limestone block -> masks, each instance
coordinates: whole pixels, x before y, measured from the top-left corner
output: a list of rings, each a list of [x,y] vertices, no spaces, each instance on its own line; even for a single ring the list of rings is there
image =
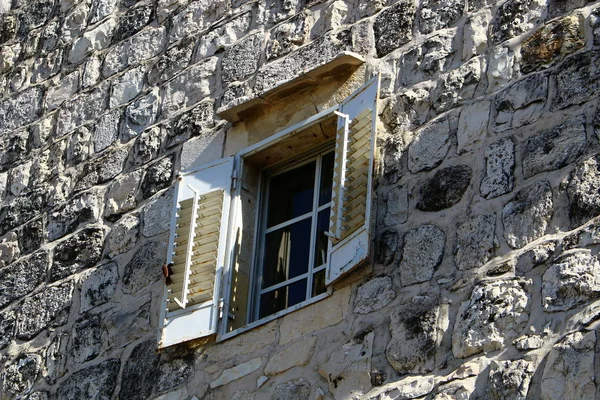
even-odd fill
[[[149,398],[157,382],[158,374],[158,367],[160,356],[156,351],[157,345],[154,340],[148,340],[137,345],[132,351],[123,368],[121,379],[121,388],[119,396],[128,399],[137,399],[141,400]]]
[[[585,43],[585,36],[583,30],[583,19],[581,15],[572,15],[556,21],[551,22],[535,32],[523,42],[521,50],[521,69],[524,73],[528,73],[555,63],[561,61],[565,57],[583,47]]]
[[[14,335],[14,331],[16,323],[16,314],[14,310],[7,310],[0,313],[0,349],[2,349],[8,345],[13,339]]]
[[[373,27],[375,38],[376,48],[378,57],[383,57],[397,48],[411,40],[415,15],[415,5],[413,0],[403,0],[396,3],[396,4],[380,13],[375,19]]]
[[[15,361],[6,367],[2,373],[3,389],[3,397],[12,398],[23,398],[33,387],[40,372],[42,361],[40,355],[32,353],[23,353]]]
[[[78,363],[82,363],[96,358],[100,353],[102,342],[102,329],[100,315],[90,315],[89,317],[80,320],[75,323],[73,329],[71,346],[73,359]]]
[[[439,211],[457,204],[462,198],[469,186],[472,176],[472,171],[470,167],[466,165],[458,165],[448,167],[438,170],[432,178],[422,184],[420,190],[420,196],[416,206],[420,211]]]
[[[93,8],[91,14],[90,23],[95,23],[101,20],[107,16],[113,13],[117,8],[118,4],[118,0],[93,0]]]
[[[269,400],[308,400],[311,392],[311,384],[304,378],[300,378],[295,380],[280,384],[276,386]]]
[[[244,333],[243,335],[238,335],[228,340],[228,346],[213,346],[206,349],[208,359],[212,365],[219,365],[224,361],[229,359],[234,356],[238,356],[247,355],[259,351],[276,342],[278,331],[278,321],[273,321]]]
[[[463,47],[462,60],[467,60],[484,52],[487,46],[487,34],[489,25],[492,17],[489,11],[485,11],[469,16],[465,24],[464,31]]]
[[[73,10],[66,15],[62,27],[62,39],[67,43],[72,41],[83,33],[86,28],[90,12],[90,1],[79,2]],[[70,3],[76,3],[75,0]]]
[[[402,74],[398,77],[402,86],[408,86],[425,81],[439,74],[447,71],[451,63],[456,50],[453,45],[456,33],[450,29],[439,33],[413,48],[404,54],[401,59]]]
[[[191,59],[194,46],[194,41],[190,40],[183,40],[183,41],[168,49],[149,67],[147,77],[149,85],[156,85],[161,84],[170,79],[189,65]]]
[[[233,81],[242,81],[257,71],[262,52],[264,37],[264,32],[259,32],[248,36],[226,49],[221,63],[222,75],[222,81],[224,86]]]
[[[555,73],[556,77],[556,94],[551,104],[551,111],[565,108],[572,105],[583,103],[593,98],[600,88],[600,80],[597,79],[598,71],[597,66],[600,65],[600,52],[596,50],[583,53],[576,57],[571,57],[565,60],[557,69]]]
[[[445,111],[454,107],[466,100],[472,99],[481,79],[484,68],[485,62],[481,57],[477,57],[463,64],[459,67],[449,72],[442,77],[434,94],[433,105],[435,109],[439,112]]]
[[[332,296],[317,303],[308,306],[297,312],[286,315],[281,319],[279,344],[283,345],[306,335],[337,324],[344,320],[347,314],[348,310],[350,294],[350,288],[347,287],[336,291],[335,290]]]
[[[302,14],[298,14],[297,16],[276,26],[270,31],[269,38],[266,49],[267,60],[269,61],[290,53],[300,46],[303,45],[309,32],[309,25],[306,20],[306,15]]]
[[[546,103],[548,88],[548,77],[538,74],[526,78],[512,85],[507,89],[498,94],[493,102],[498,112],[495,122],[494,129],[496,132],[500,132],[532,123],[539,119]]]
[[[91,267],[98,262],[101,258],[104,241],[105,233],[103,229],[98,227],[88,227],[78,232],[72,236],[60,242],[56,247],[54,251],[53,263],[50,268],[49,275],[50,281],[55,281],[66,277],[87,268]]]
[[[164,242],[148,242],[139,248],[131,260],[125,268],[123,279],[123,292],[129,294],[135,294],[162,278],[162,266],[166,260],[166,247]]]
[[[97,119],[103,112],[106,106],[107,92],[103,86],[88,93],[83,94],[72,100],[63,104],[59,112],[57,121],[56,134],[59,137],[73,130],[88,121]]]
[[[83,126],[79,128],[69,136],[65,161],[66,165],[71,166],[77,165],[87,160],[90,156],[92,143],[91,142],[91,134],[87,127]]]
[[[49,263],[49,254],[42,250],[27,258],[17,261],[5,268],[0,269],[0,307],[4,307],[16,300],[33,291],[38,285],[44,281]]]
[[[443,118],[435,121],[418,132],[416,134],[408,149],[408,167],[411,172],[415,173],[420,171],[433,169],[440,164],[446,155],[450,146],[450,123],[448,118]]]
[[[529,30],[538,24],[545,16],[546,2],[541,0],[518,0],[502,4],[498,9],[494,17],[494,22],[491,27],[491,38],[493,42],[497,44],[511,38],[519,35]]]
[[[19,163],[23,160],[28,158],[28,151],[29,133],[25,128],[23,130],[6,135],[0,143],[0,146],[3,150],[0,156],[1,163],[4,171],[13,165]],[[3,149],[11,149],[11,151],[6,151]],[[3,110],[0,107],[0,112]]]
[[[58,398],[65,399],[85,398],[88,399],[106,399],[111,397],[115,389],[120,366],[120,361],[114,358],[78,371],[74,373],[61,383],[57,391]]]
[[[397,185],[387,194],[386,209],[384,220],[384,226],[390,226],[401,223],[405,223],[408,218],[408,190],[406,186]]]
[[[108,255],[111,257],[121,254],[131,249],[137,241],[140,225],[139,216],[130,214],[122,217],[114,224],[108,238],[108,242],[107,246],[108,250]]]
[[[37,250],[46,242],[47,236],[47,228],[45,218],[38,218],[40,219],[33,220],[25,224],[19,231],[19,246],[23,255]]]
[[[193,34],[206,30],[212,23],[224,15],[228,7],[227,2],[222,0],[199,0],[189,4],[186,8],[173,17],[173,27],[169,39],[171,43]]]
[[[194,105],[210,94],[214,88],[215,84],[215,73],[217,65],[217,58],[213,57],[193,66],[174,79],[168,82],[165,87],[162,109],[162,115],[172,115],[186,108]]]
[[[226,385],[251,373],[257,370],[261,365],[261,358],[259,357],[246,362],[237,365],[231,368],[224,370],[217,380],[215,380],[210,383],[210,388],[214,389],[215,388]]]
[[[374,333],[370,332],[360,340],[356,339],[349,342],[334,351],[328,360],[323,366],[319,368],[319,374],[329,382],[329,391],[333,394],[334,398],[345,399],[356,398],[364,394],[370,390],[372,386],[371,381],[371,360],[373,349]]]
[[[185,359],[174,359],[174,360],[161,364],[159,369],[157,385],[156,389],[158,393],[166,392],[173,389],[187,381],[194,375],[194,368],[193,363]]]
[[[415,374],[433,371],[435,351],[441,340],[441,331],[439,327],[440,307],[439,298],[426,296],[415,296],[412,301],[401,306],[391,314],[389,328],[392,337],[386,348],[386,357],[391,366],[400,374],[409,373]]]
[[[479,267],[485,264],[494,255],[496,218],[495,214],[489,214],[472,217],[457,227],[457,240],[455,256],[454,258],[456,267],[460,270],[466,270]]]
[[[500,140],[491,144],[486,148],[484,157],[486,162],[485,176],[482,180],[480,187],[480,192],[482,196],[488,199],[494,198],[507,193],[513,190],[514,186],[515,150],[515,146],[512,139],[509,137]]]
[[[455,324],[452,336],[452,348],[454,356],[458,358],[465,358],[475,354],[501,349],[505,343],[509,343],[521,333],[528,321],[531,304],[530,296],[523,287],[528,281],[514,279],[483,282],[475,286],[469,299],[461,304]]]
[[[5,43],[10,41],[16,36],[18,28],[18,19],[16,15],[2,15],[10,10],[11,4],[5,4],[4,1],[0,2],[0,44],[4,45]],[[9,8],[3,12],[3,8]]]
[[[555,400],[568,398],[579,399],[594,399],[596,390],[595,377],[595,359],[596,333],[592,332],[576,332],[568,335],[555,345],[548,356],[541,380],[541,400]]]
[[[592,26],[594,43],[596,45],[600,44],[600,17],[599,19],[600,13],[600,9],[596,8],[590,15],[590,19],[589,19]]]
[[[173,172],[173,162],[172,158],[164,158],[147,168],[142,184],[141,189],[143,198],[148,198],[150,197],[159,191],[166,188],[171,184]]]
[[[84,65],[82,76],[82,87],[86,88],[90,87],[94,85],[99,81],[101,74],[101,62],[99,58],[94,56],[90,56]]]
[[[377,388],[374,388],[363,397],[366,400],[393,399],[414,399],[421,398],[432,392],[435,386],[435,381],[434,377],[415,377],[409,376]]]
[[[233,44],[248,33],[252,26],[252,12],[246,12],[209,31],[199,39],[199,42],[194,57],[195,60],[200,60],[207,57],[213,56],[216,52]]]
[[[457,134],[457,152],[460,154],[477,149],[485,138],[489,119],[490,109],[490,102],[486,101],[482,101],[477,103],[462,110],[459,120],[459,124]]]
[[[119,128],[119,121],[121,117],[121,110],[113,110],[102,116],[96,125],[92,136],[92,140],[94,145],[94,151],[99,152],[105,149],[109,146],[114,143],[118,136]]]
[[[120,307],[111,314],[107,314],[103,322],[104,327],[108,338],[108,348],[118,348],[126,346],[131,343],[138,340],[152,332],[152,337],[155,337],[156,332],[151,322],[151,316],[156,315],[151,312],[151,295],[149,294],[134,298],[129,297],[124,303],[120,303]],[[122,326],[126,326],[129,328],[124,330]]]
[[[570,208],[569,212],[571,220],[571,225],[574,227],[581,225],[590,219],[600,214],[600,200],[596,194],[600,189],[600,156],[594,156],[585,160],[578,165],[570,175],[567,190],[570,202]]]
[[[50,87],[46,95],[46,106],[49,111],[57,108],[64,102],[68,100],[77,92],[79,85],[79,72],[75,71],[65,77],[55,86]]]
[[[432,400],[468,400],[472,394],[472,390],[459,383],[454,384],[450,384],[446,386],[440,387],[433,393],[437,393],[432,398]]]
[[[8,173],[6,172],[2,172],[4,173],[0,173],[0,201],[1,203],[4,199],[6,195],[6,191],[8,184]]]
[[[5,134],[7,131],[15,129],[32,122],[38,117],[41,110],[41,102],[43,94],[43,89],[39,86],[34,86],[12,97],[5,100],[0,103],[0,133]]]
[[[168,190],[158,198],[151,201],[144,206],[143,213],[143,225],[142,234],[146,237],[152,237],[168,231],[171,225],[171,213],[173,209],[173,190]]]
[[[302,366],[307,364],[310,360],[313,354],[317,340],[317,336],[308,336],[297,341],[280,350],[269,358],[263,373],[267,376],[271,376],[279,374],[297,366]]]
[[[153,8],[151,4],[142,4],[142,5],[132,8],[123,14],[119,19],[117,28],[114,34],[113,41],[120,41],[128,38],[141,30],[142,28],[150,23],[153,17]]]
[[[52,385],[67,372],[66,363],[67,365],[68,354],[67,347],[69,339],[69,334],[65,333],[59,333],[51,341],[46,352],[45,359],[45,364],[46,370],[45,377],[48,383]]]
[[[116,22],[114,19],[110,18],[95,28],[85,33],[82,37],[75,41],[69,53],[68,60],[71,63],[77,63],[81,61],[93,51],[100,51],[108,47],[116,27]]]
[[[41,189],[28,194],[13,198],[9,204],[1,208],[0,209],[0,235],[3,235],[12,229],[25,223],[37,215],[41,215],[41,210],[45,208],[46,202],[45,194]]]
[[[402,286],[406,286],[427,281],[431,279],[435,271],[440,264],[443,258],[446,236],[444,232],[439,228],[433,225],[422,225],[419,227],[411,230],[406,233],[404,237],[404,246],[402,254],[402,259],[398,267],[398,272]]]
[[[80,171],[79,178],[75,187],[76,190],[82,190],[98,184],[104,183],[118,175],[123,170],[128,154],[127,148],[116,148],[105,153],[100,157],[91,160],[80,167]]]
[[[554,212],[552,194],[552,190],[548,182],[543,181],[532,184],[518,192],[514,200],[508,203],[503,209],[502,214],[502,218],[504,229],[504,237],[511,248],[520,248],[544,235]]]
[[[130,159],[130,164],[137,166],[144,165],[157,157],[160,150],[164,135],[160,126],[156,126],[142,133],[136,140],[132,149],[132,156]]]
[[[125,69],[129,66],[133,66],[145,60],[153,58],[161,52],[165,44],[166,38],[166,29],[163,25],[162,27],[152,28],[143,30],[136,35],[112,47],[106,55],[103,66],[102,73],[103,77],[109,77]]]
[[[544,344],[544,338],[540,335],[525,335],[516,339],[513,343],[518,350],[524,351],[541,348]]]
[[[99,216],[100,200],[97,193],[93,192],[84,193],[71,199],[68,203],[54,209],[50,214],[48,220],[48,240],[53,241],[65,235],[74,231],[81,225],[97,221]]]
[[[215,161],[222,157],[225,139],[225,131],[221,130],[214,132],[214,131],[189,140],[183,143],[180,159],[180,163],[182,171],[190,170],[195,167],[201,166],[210,162]]]
[[[305,2],[301,0],[267,0],[265,6],[266,11],[267,9],[268,24],[273,25],[281,20],[286,19],[296,14],[301,11],[305,4]]]
[[[114,179],[108,188],[104,212],[104,216],[111,219],[117,219],[119,215],[128,211],[136,207],[137,203],[136,198],[142,177],[143,170],[137,170],[130,173],[121,175]]]
[[[392,301],[397,296],[393,288],[391,277],[380,277],[372,279],[359,287],[354,302],[354,312],[361,314],[368,314],[380,310]]]
[[[17,44],[10,46],[4,46],[2,54],[0,54],[0,72],[5,72],[13,68],[16,62],[20,55],[21,51],[21,44],[17,43]]]
[[[533,362],[522,360],[516,360],[514,361],[509,361],[493,362],[489,373],[487,391],[486,396],[491,399],[502,399],[507,398],[525,400],[526,398],[532,376],[535,371]]]
[[[16,337],[22,340],[27,340],[31,339],[46,328],[64,325],[67,321],[69,311],[71,304],[73,289],[73,282],[66,282],[58,286],[49,287],[38,293],[25,299],[20,308],[19,318],[16,324]]]
[[[215,121],[214,108],[215,104],[214,100],[208,99],[202,101],[196,106],[181,115],[173,126],[168,130],[167,143],[168,148],[184,142],[184,149],[188,146],[197,147],[193,145],[187,145],[188,139],[198,136],[205,139],[212,136],[208,131],[215,125]]]
[[[115,292],[118,280],[118,272],[116,263],[109,263],[91,270],[85,271],[79,279],[79,290],[81,294],[80,307],[80,313],[83,313],[99,305],[104,304],[110,300]]]
[[[571,254],[569,254],[555,261],[546,271],[543,276],[542,285],[542,300],[545,310],[550,311],[565,311],[580,306],[593,299],[597,298],[600,293],[600,280],[598,277],[600,273],[600,263],[597,258],[593,256],[587,251],[581,251]]]
[[[139,68],[130,69],[112,82],[111,94],[110,96],[109,107],[114,108],[126,103],[138,96],[144,85],[145,67],[137,67]]]
[[[32,161],[27,161],[11,170],[10,183],[9,190],[13,195],[18,196],[27,190],[31,176]]]
[[[0,241],[0,267],[4,267],[20,257],[20,249],[18,241],[18,237],[16,233],[12,232]]]
[[[516,271],[523,274],[529,272],[535,267],[545,262],[552,256],[554,252],[556,247],[556,243],[552,242],[541,244],[526,252],[520,255],[517,259],[516,267]]]
[[[426,34],[449,27],[455,24],[462,15],[464,4],[462,1],[453,0],[435,1],[427,0],[421,4],[421,8],[419,14],[419,24],[421,33]]]
[[[585,150],[587,146],[587,141],[583,116],[572,118],[563,124],[552,129],[543,131],[537,135],[531,137],[523,144],[523,173],[525,177],[530,177],[538,173],[546,171],[550,171],[562,168],[576,160]]]
[[[19,34],[23,35],[36,28],[40,27],[46,23],[52,14],[52,10],[54,5],[54,0],[37,0],[39,1],[25,2],[23,11],[19,17]]]

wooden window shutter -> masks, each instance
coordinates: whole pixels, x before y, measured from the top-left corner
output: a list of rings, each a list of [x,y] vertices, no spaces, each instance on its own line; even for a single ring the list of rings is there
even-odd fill
[[[360,264],[369,257],[371,238],[370,230],[375,143],[377,112],[377,102],[379,95],[379,76],[375,76],[341,104],[338,115],[338,130],[336,135],[331,213],[329,235],[329,252],[326,284],[330,284],[341,276]]]
[[[171,230],[167,263],[172,263],[172,283],[165,287],[164,307],[161,319],[162,324],[159,346],[163,347],[215,333],[218,319],[222,269],[225,262],[233,166],[233,157],[228,157],[198,168],[182,175],[178,179],[172,215]]]

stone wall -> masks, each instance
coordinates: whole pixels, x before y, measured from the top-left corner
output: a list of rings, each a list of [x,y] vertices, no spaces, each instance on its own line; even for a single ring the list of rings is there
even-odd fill
[[[600,195],[600,6],[584,0],[442,0],[326,0],[146,0],[0,0],[0,339],[2,399],[431,399],[600,399],[600,342],[598,338],[600,303]],[[352,88],[377,71],[382,74],[380,118],[375,262],[355,273],[327,299],[221,343],[197,341],[155,351],[163,286],[160,268],[165,258],[175,173],[194,162],[211,161],[257,140],[257,127],[267,119],[270,133],[308,116],[306,108],[277,123],[273,110],[233,125],[216,114],[295,79],[301,72],[326,63],[342,50],[364,55],[367,63],[351,77]],[[314,113],[333,99],[298,97]]]

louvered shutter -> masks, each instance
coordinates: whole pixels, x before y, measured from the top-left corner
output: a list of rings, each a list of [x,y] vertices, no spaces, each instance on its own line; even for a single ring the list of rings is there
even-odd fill
[[[178,343],[215,333],[218,317],[220,297],[219,292],[222,269],[225,261],[231,185],[233,166],[233,156],[209,164],[184,174],[178,180],[176,190],[177,194],[173,208],[173,215],[167,262],[173,264],[172,284],[165,287],[165,300],[163,310],[160,347],[166,347]]]
[[[375,76],[340,105],[335,147],[334,170],[329,237],[329,260],[326,283],[331,283],[368,258],[371,244],[370,227],[376,124],[379,87],[379,76]]]

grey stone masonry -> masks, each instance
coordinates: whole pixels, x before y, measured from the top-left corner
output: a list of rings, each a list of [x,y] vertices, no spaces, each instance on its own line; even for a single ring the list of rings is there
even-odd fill
[[[600,399],[600,321],[600,1],[575,0],[0,0],[0,399],[297,400]],[[297,239],[294,224],[270,233],[264,233],[264,177],[332,149],[339,123],[333,115],[304,130],[303,121],[346,101],[374,109],[373,102],[352,95],[375,75],[379,75],[371,207],[367,239],[360,233],[345,240],[369,244],[357,249],[339,248],[326,236],[328,199],[323,203],[309,237]],[[162,270],[171,250],[181,258],[181,235],[172,247],[173,220],[182,215],[174,206],[179,175],[244,150],[293,126],[300,126],[275,147],[233,160],[246,171],[229,195],[231,211],[221,222],[242,228],[223,231],[225,262],[215,275],[189,276],[197,291],[211,290],[218,307],[209,302],[178,308],[164,299],[181,294],[180,278],[167,287]],[[265,293],[260,262],[268,238],[285,230],[291,234],[278,239],[277,290]],[[367,248],[365,261],[326,286],[328,262]],[[198,318],[210,320],[215,331],[194,332],[167,348],[159,327],[196,328]],[[287,299],[290,307],[268,321],[255,318],[266,295]],[[292,298],[298,292],[319,295],[312,303]],[[285,269],[287,256],[303,265]],[[297,250],[311,239],[318,248]],[[320,194],[329,192],[324,181]]]

